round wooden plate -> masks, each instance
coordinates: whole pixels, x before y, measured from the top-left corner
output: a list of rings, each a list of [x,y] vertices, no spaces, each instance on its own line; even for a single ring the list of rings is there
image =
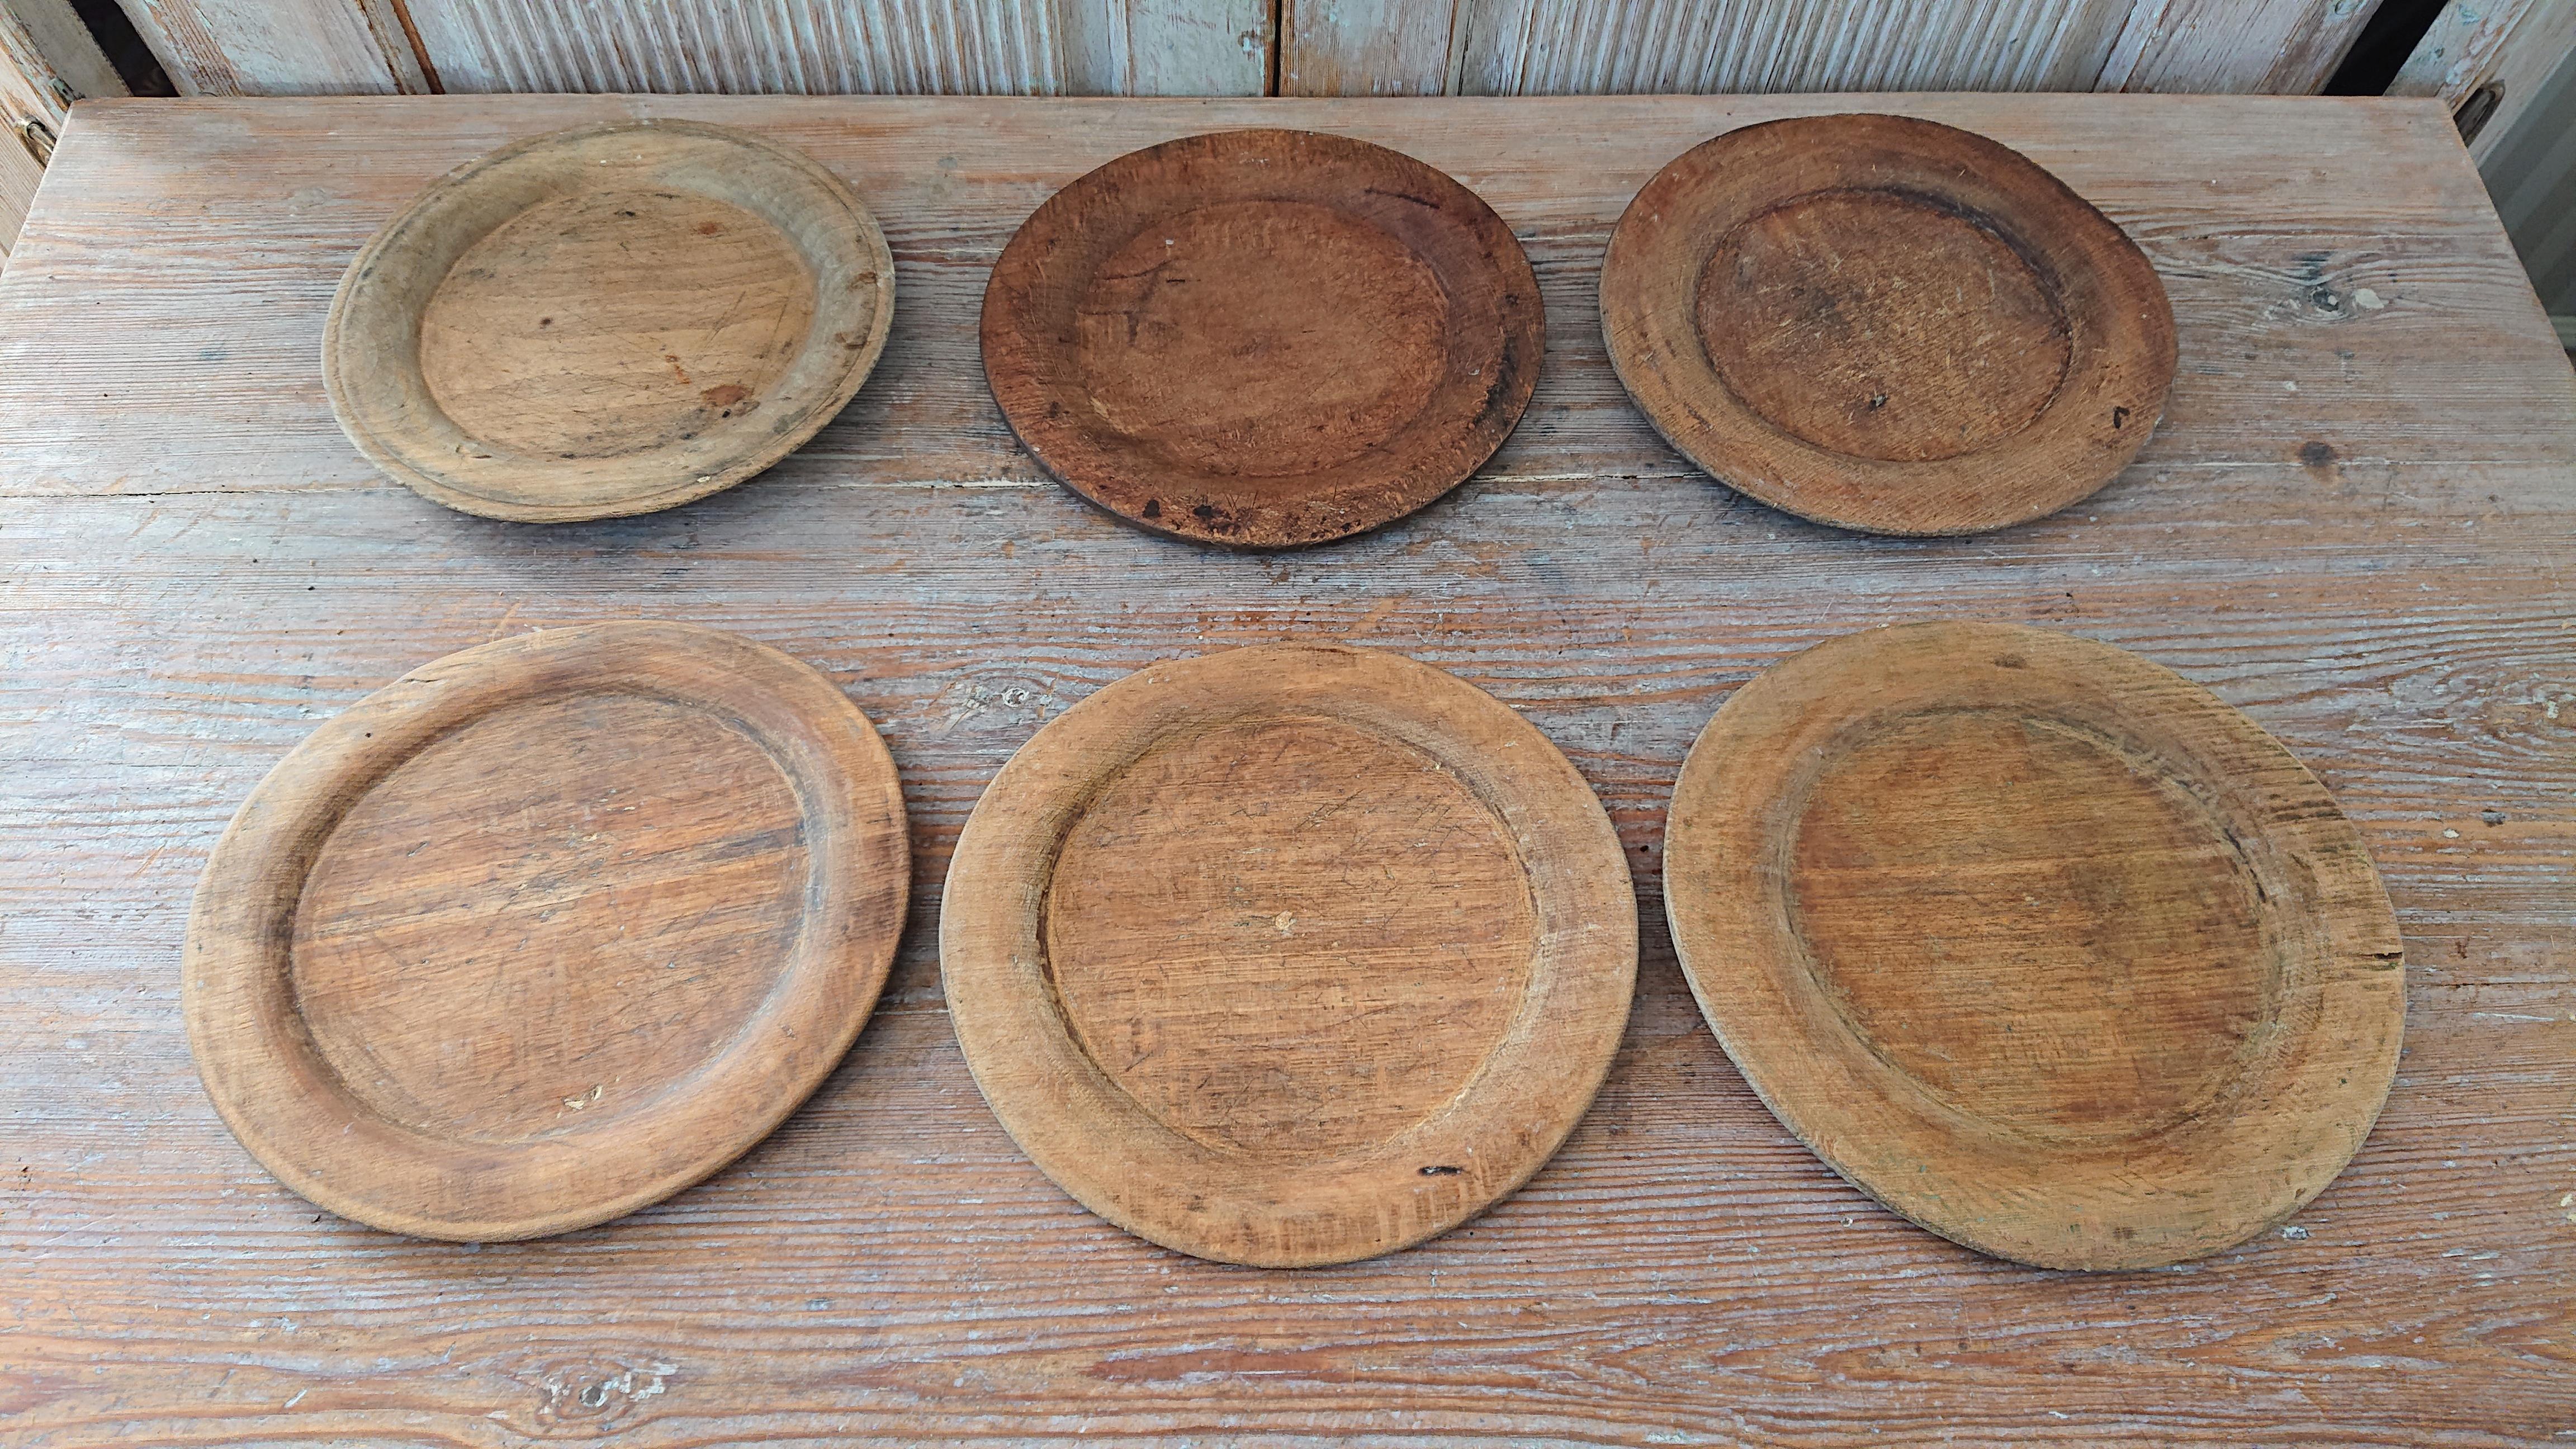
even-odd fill
[[[1548,740],[1505,705],[1453,676],[1393,654],[1302,644],[1246,649],[1155,665],[1102,690],[1041,730],[988,788],[963,832],[945,889],[940,943],[947,1001],[968,1065],[1004,1127],[1044,1171],[1083,1205],[1136,1235],[1205,1258],[1267,1267],[1343,1263],[1419,1243],[1478,1213],[1523,1184],[1569,1135],[1602,1082],[1625,1026],[1638,950],[1634,898],[1616,834],[1587,784]]]
[[[1544,317],[1533,273],[1512,231],[1465,186],[1410,156],[1354,139],[1299,131],[1247,130],[1189,137],[1121,156],[1068,185],[1035,211],[1006,248],[989,281],[980,328],[990,387],[1015,432],[1057,478],[1105,509],[1153,530],[1238,547],[1292,547],[1341,538],[1413,513],[1471,475],[1511,433],[1528,401],[1541,361]]]
[[[2116,224],[2021,154],[1970,132],[1901,116],[1853,114],[1783,120],[1734,130],[1695,147],[1657,174],[1621,216],[1605,258],[1600,290],[1605,343],[1618,374],[1649,420],[1678,449],[1717,479],[1770,505],[1821,522],[1890,535],[1962,534],[1998,528],[2051,513],[2100,489],[2137,454],[2160,417],[2177,362],[2172,310],[2153,266]]]
[[[1667,831],[1667,911],[1682,964],[1709,1023],[1750,1083],[1792,1132],[1865,1192],[1926,1228],[1985,1253],[2048,1267],[2104,1269],[2159,1266],[2226,1248],[2287,1217],[2328,1185],[2367,1135],[2393,1080],[2405,1011],[2400,935],[2361,839],[2313,775],[2251,721],[2173,673],[2110,646],[2030,627],[1938,622],[1831,640],[1765,672],[1730,698],[1694,746],[1676,789]]]
[[[878,226],[846,184],[811,158],[743,131],[684,121],[635,121],[558,132],[506,147],[437,181],[364,247],[343,278],[326,323],[322,372],[338,419],[359,450],[391,476],[445,506],[497,519],[554,522],[632,515],[672,507],[729,487],[777,462],[831,420],[854,394],[881,354],[892,314],[893,264]]]
[[[472,1242],[536,1237],[612,1219],[702,1180],[770,1132],[832,1071],[860,1030],[886,977],[906,913],[909,857],[903,803],[891,759],[865,716],[817,669],[739,637],[689,625],[625,622],[546,631],[452,654],[404,677],[315,731],[258,785],[216,847],[193,903],[182,989],[190,1046],[213,1102],[240,1141],[287,1186],[328,1210],[389,1231]]]

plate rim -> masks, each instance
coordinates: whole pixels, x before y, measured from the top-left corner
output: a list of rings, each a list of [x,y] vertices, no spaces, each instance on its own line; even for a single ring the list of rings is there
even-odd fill
[[[2246,715],[2162,665],[2104,642],[2029,625],[1937,620],[1839,634],[1772,664],[1731,695],[1696,739],[1675,787],[1666,822],[1666,917],[1686,982],[1721,1048],[1780,1124],[1848,1183],[1919,1227],[1990,1256],[2051,1269],[2135,1270],[2188,1261],[2239,1245],[2295,1214],[2341,1175],[2370,1133],[2394,1083],[2406,1009],[2402,942],[2387,895],[2359,831],[2305,764]],[[2306,1132],[2280,1189],[2244,1208],[2164,1231],[2088,1201],[2085,1214],[2050,1215],[2014,1198],[2024,1223],[1998,1225],[1979,1197],[1999,1153],[1952,1165],[1916,1148],[1956,1144],[1912,1129],[1928,1115],[1872,1094],[1877,1077],[1914,1081],[1897,1069],[1845,1071],[1838,1065],[1868,1051],[1857,1040],[1839,1055],[1800,1023],[1801,1005],[1778,985],[1804,951],[1750,922],[1777,892],[1754,859],[1766,810],[1772,833],[1792,832],[1797,819],[1777,787],[1798,779],[1795,757],[1729,770],[1732,758],[1821,750],[1799,742],[1829,726],[1847,734],[1899,707],[1801,711],[1791,723],[1819,721],[1808,734],[1764,727],[1758,715],[1790,714],[1826,686],[1885,669],[1890,655],[1924,640],[1941,645],[1940,666],[1958,675],[2009,670],[2061,684],[2080,668],[2114,675],[2102,698],[2143,686],[2163,696],[2141,719],[2188,722],[2212,753],[2185,763],[2199,770],[2259,760],[2261,776],[2223,781],[2246,811],[2266,814],[2271,829],[2239,849],[2277,850],[2319,882],[2309,947],[2320,1014],[2378,1033],[2351,1041],[2339,1085],[2329,1071],[2275,1071],[2285,1055],[2307,1063],[2321,1030],[2313,1018],[2267,1040],[2258,1068],[2319,1093],[2263,1115]],[[2023,1154],[2034,1162],[2120,1157],[2134,1170],[2142,1147],[2169,1158],[2190,1144],[2158,1142],[2168,1130],[2204,1136],[2236,1126],[2256,1082],[2243,1068],[2217,1115],[2081,1151]],[[1816,1064],[1851,1096],[1806,1083]],[[1914,1180],[1882,1171],[1890,1157],[1914,1164]],[[2175,1182],[2223,1193],[2225,1173],[2211,1183]]]
[[[236,811],[212,851],[192,897],[181,971],[182,1013],[192,1064],[226,1128],[283,1186],[336,1215],[389,1232],[449,1241],[494,1242],[548,1236],[608,1221],[669,1197],[721,1170],[773,1132],[836,1070],[870,1017],[895,959],[909,905],[910,847],[900,777],[876,727],[827,674],[802,660],[727,631],[669,621],[614,620],[538,630],[458,651],[415,668],[326,721],[275,763]],[[460,728],[517,703],[617,691],[705,708],[719,685],[752,713],[724,713],[781,771],[810,833],[806,910],[777,983],[692,1075],[674,1079],[677,1100],[557,1137],[482,1144],[391,1121],[354,1096],[304,1035],[292,985],[293,924],[310,870],[345,814],[407,761]],[[509,1169],[577,1172],[583,1155],[625,1152],[663,1164],[615,1191],[593,1196],[556,1179],[515,1210],[436,1211],[340,1183],[345,1168],[382,1182],[390,1165],[460,1177]],[[793,1050],[751,1044],[760,1022],[796,1029]],[[683,693],[675,671],[695,671],[700,694]]]
[[[1596,292],[1604,347],[1623,389],[1657,435],[1709,478],[1772,508],[1827,526],[1893,537],[1959,537],[2011,527],[2062,511],[2108,486],[2136,459],[2163,420],[2179,365],[2178,338],[2170,297],[2153,262],[2128,232],[2054,173],[2018,150],[1980,132],[1893,112],[1851,111],[1788,117],[1736,127],[1707,138],[1659,168],[1623,210],[1604,251]],[[1657,209],[1666,192],[1694,186],[1703,194],[1721,194],[1727,154],[1746,145],[1801,130],[1827,133],[1820,145],[1846,147],[1855,133],[1881,133],[1884,144],[1965,148],[1987,169],[1974,180],[2017,195],[2028,205],[2062,208],[2068,225],[2091,232],[2114,267],[2095,272],[2108,297],[2127,291],[2146,305],[2134,317],[2111,309],[2084,325],[2109,324],[2120,334],[2093,348],[2078,347],[2047,405],[2024,427],[1969,452],[1923,462],[1899,462],[1839,453],[1790,434],[1737,398],[1706,357],[1695,323],[1658,325],[1659,312],[1626,293],[1652,288],[1663,252],[1640,253],[1649,226],[1680,243],[1682,228],[1664,227]],[[2120,407],[2122,437],[2109,449],[2086,448],[2073,434],[2052,454],[2016,466],[2023,482],[2055,476],[2063,482],[2010,507],[1977,500],[1917,524],[1883,503],[1852,503],[1807,495],[1838,473],[1867,475],[1885,489],[1918,492],[1930,481],[1972,490],[1993,486],[1983,479],[2064,401],[2075,372],[2089,363],[2102,378],[2135,363],[2159,378],[2150,404]],[[1995,219],[1982,213],[1972,220],[2030,261],[2028,240],[1984,225]],[[1692,294],[1708,257],[1694,253],[1686,269]],[[2051,304],[2066,312],[2061,285],[2051,282]],[[1663,330],[1687,335],[1687,347],[1662,341]],[[1775,206],[1812,191],[1773,199]]]
[[[1516,1191],[1553,1156],[1585,1116],[1618,1054],[1633,1001],[1639,931],[1633,883],[1617,834],[1591,786],[1536,726],[1474,684],[1398,653],[1301,640],[1163,660],[1107,685],[1047,724],[994,778],[962,831],[943,893],[940,939],[942,987],[961,1051],[983,1097],[1013,1142],[1045,1176],[1092,1213],[1141,1239],[1204,1259],[1268,1268],[1349,1263],[1416,1245],[1478,1215]],[[1324,1156],[1269,1162],[1196,1144],[1133,1101],[1083,1050],[1055,1002],[1044,951],[1046,893],[1065,838],[1098,792],[1159,744],[1231,720],[1320,717],[1412,747],[1470,722],[1488,731],[1489,755],[1511,755],[1473,779],[1435,752],[1445,771],[1492,812],[1531,884],[1536,933],[1530,975],[1504,1034],[1449,1100],[1378,1142]],[[1499,778],[1524,789],[1523,799],[1499,804],[1490,793]],[[1414,717],[1390,726],[1381,707],[1402,700]]]
[[[381,472],[434,502],[476,516],[519,522],[575,522],[661,512],[726,490],[778,464],[838,416],[877,367],[890,334],[895,300],[895,267],[881,227],[847,180],[801,149],[743,128],[678,118],[647,117],[603,121],[527,136],[470,159],[423,187],[364,242],[340,277],[325,317],[320,366],[333,417],[354,447]],[[419,370],[416,347],[391,361],[354,333],[366,320],[367,290],[395,251],[434,223],[442,212],[472,199],[475,188],[516,167],[622,133],[684,137],[741,149],[794,177],[811,197],[841,209],[849,248],[836,259],[854,269],[856,288],[831,296],[818,284],[815,314],[799,357],[838,358],[829,384],[796,401],[797,422],[783,431],[735,429],[752,443],[703,471],[685,470],[668,484],[594,502],[529,503],[476,492],[367,419],[380,411],[402,417],[403,380]],[[870,312],[863,338],[832,345],[857,315],[860,297]],[[445,279],[443,269],[404,310],[416,321]],[[673,452],[676,444],[586,462],[613,463]],[[813,250],[797,247],[809,271],[816,270]],[[409,293],[393,293],[380,305],[396,307]],[[779,217],[748,208],[775,226]],[[796,246],[791,227],[778,228]]]
[[[1245,552],[1313,547],[1362,534],[1419,513],[1475,476],[1512,435],[1525,415],[1545,362],[1545,299],[1520,238],[1481,195],[1441,168],[1394,147],[1334,131],[1248,124],[1194,132],[1124,152],[1056,188],[1016,228],[989,271],[978,320],[978,346],[987,388],[1015,438],[1057,483],[1124,523],[1163,535]],[[1194,149],[1210,151],[1259,144],[1294,144],[1337,153],[1328,164],[1345,166],[1383,155],[1425,179],[1455,205],[1442,216],[1487,243],[1503,315],[1497,366],[1508,378],[1504,389],[1488,388],[1485,402],[1455,434],[1463,453],[1437,488],[1414,487],[1395,511],[1372,510],[1328,529],[1307,528],[1278,539],[1238,537],[1193,522],[1185,498],[1156,516],[1118,506],[1099,491],[1099,481],[1058,454],[1040,426],[1049,401],[1033,367],[995,373],[996,350],[1007,354],[1032,318],[1024,294],[1034,289],[1034,239],[1046,236],[1041,224],[1115,185],[1127,172]],[[1199,204],[1227,199],[1210,193]],[[1437,274],[1446,290],[1451,274]]]

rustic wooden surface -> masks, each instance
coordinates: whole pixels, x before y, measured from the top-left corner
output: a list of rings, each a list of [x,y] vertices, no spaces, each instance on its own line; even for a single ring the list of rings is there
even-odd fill
[[[260,783],[219,842],[191,906],[182,998],[191,1049],[208,1092],[245,1148],[315,1204],[390,1231],[471,1242],[531,1238],[609,1220],[695,1183],[750,1148],[831,1075],[868,1017],[899,948],[909,890],[906,815],[892,758],[864,715],[815,667],[719,629],[630,619],[518,635],[423,663],[309,735]]]
[[[1665,836],[1667,919],[1683,971],[1729,1057],[1798,1137],[1879,1201],[1951,1239],[2038,1267],[2152,1269],[2235,1246],[2284,1223],[2329,1184],[2364,1140],[2394,1080],[2405,1009],[2400,935],[2361,838],[2311,773],[2242,714],[2168,670],[2101,642],[2027,625],[1940,620],[1846,635],[1784,661],[1733,694],[1695,745],[1676,784]]]
[[[1729,486],[1802,517],[1881,534],[1974,534],[2027,521],[2077,502],[2114,479],[2141,452],[2162,412],[2177,361],[2172,311],[2152,264],[2116,224],[2021,154],[1969,132],[1906,117],[1805,117],[1735,130],[1696,147],[1658,173],[1625,210],[1602,263],[1601,325],[1612,364],[1642,412],[1679,451]]]
[[[83,104],[0,285],[0,1004],[11,1048],[0,1060],[0,1420],[13,1447],[331,1442],[493,1446],[617,1431],[638,1446],[947,1437],[1264,1441],[1335,1428],[1368,1442],[2180,1441],[2394,1446],[2547,1443],[2576,1429],[2576,1221],[2576,542],[2576,385],[2440,106],[2423,102],[1920,96],[1292,103],[474,99]],[[1699,1022],[1661,926],[1660,817],[1685,750],[1721,700],[1762,666],[1832,634],[1927,616],[2031,621],[2136,649],[2242,708],[2316,770],[2358,825],[2387,882],[2409,952],[2409,1047],[2379,1129],[2291,1233],[2154,1274],[2069,1276],[1982,1259],[1875,1209],[1764,1112]],[[711,1182],[609,1228],[482,1252],[400,1241],[321,1216],[231,1143],[190,1072],[177,1009],[183,911],[208,847],[252,784],[319,721],[429,657],[536,626],[643,613],[738,630],[831,670],[888,738],[916,830],[914,926],[869,1031],[804,1112]],[[975,1093],[942,1012],[932,949],[939,881],[976,792],[1045,718],[1151,660],[1297,635],[1389,646],[1455,672],[1522,709],[1600,790],[1638,874],[1644,958],[1627,1043],[1595,1108],[1549,1167],[1493,1212],[1425,1246],[1350,1268],[1283,1274],[1206,1266],[1092,1219],[1019,1154]],[[2137,464],[2086,504],[2015,530],[1949,542],[1870,540],[1807,525],[1706,483],[1631,410],[1598,350],[1594,268],[1626,199],[1672,156],[1731,124],[1861,106],[1896,108],[1989,133],[2054,171],[2138,237],[2173,294],[2183,356],[2166,423]],[[1471,185],[1523,238],[1557,324],[1531,412],[1482,477],[1385,532],[1295,555],[1245,558],[1143,534],[1072,498],[1014,446],[981,381],[972,328],[987,267],[1017,224],[1054,188],[1119,153],[1220,125],[1312,126],[1398,146]],[[764,129],[843,173],[887,229],[903,299],[881,370],[837,423],[761,479],[666,515],[540,529],[455,515],[383,480],[340,437],[315,369],[325,305],[353,251],[430,178],[511,138],[642,110]]]
[[[1141,527],[1251,549],[1303,546],[1368,530],[1427,505],[1486,464],[1527,408],[1544,354],[1543,304],[1531,265],[1505,222],[1456,180],[1392,149],[1289,128],[1199,135],[1121,157],[1057,192],[1017,232],[992,270],[979,323],[986,380],[1015,434],[1070,488]]]
[[[1528,721],[1473,685],[1392,652],[1306,642],[1167,661],[1117,681],[1041,729],[987,789],[959,839],[943,893],[939,951],[948,1011],[973,1077],[1017,1143],[1077,1200],[1143,1237],[1209,1259],[1277,1268],[1345,1263],[1410,1246],[1452,1228],[1525,1183],[1576,1127],[1612,1064],[1629,1017],[1637,956],[1636,905],[1620,839],[1582,775]]]

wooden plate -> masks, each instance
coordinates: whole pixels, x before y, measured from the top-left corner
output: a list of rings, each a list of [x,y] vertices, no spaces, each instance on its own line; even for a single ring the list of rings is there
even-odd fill
[[[820,671],[743,638],[677,623],[605,623],[514,638],[438,659],[357,704],[305,740],[254,790],[215,849],[192,907],[182,993],[191,1047],[207,1089],[235,1136],[286,1185],[328,1210],[389,1231],[478,1242],[539,1236],[612,1219],[707,1177],[770,1132],[831,1072],[862,1027],[887,973],[906,912],[908,860],[903,803],[890,757],[867,720]]]
[[[982,314],[982,349],[991,389],[1015,432],[1058,479],[1111,512],[1164,533],[1240,547],[1288,547],[1345,537],[1414,512],[1471,475],[1511,433],[1530,397],[1543,351],[1543,313],[1533,273],[1515,237],[1489,207],[1449,176],[1393,150],[1342,137],[1287,130],[1245,130],[1186,138],[1125,155],[1066,186],[1029,217],[994,268]]]
[[[2262,730],[2203,690],[2118,648],[2027,627],[1939,622],[1831,640],[1765,672],[1730,698],[1694,747],[1677,785],[1667,832],[1667,910],[1684,971],[1724,1048],[1787,1127],[1862,1190],[1932,1231],[1990,1254],[2053,1268],[2144,1268],[2216,1252],[2284,1219],[2328,1185],[2368,1133],[2394,1077],[2404,1010],[2401,940],[2362,841],[2315,778]]]
[[[1582,777],[1538,731],[1473,685],[1396,655],[1330,646],[1270,646],[1156,665],[1109,686],[1044,728],[1000,773],[968,821],[947,880],[940,939],[947,1001],[969,1067],[1006,1130],[1049,1176],[1089,1209],[1143,1238],[1205,1258],[1271,1267],[1348,1262],[1421,1242],[1481,1211],[1526,1181],[1572,1131],[1603,1079],[1625,1025],[1637,957],[1634,898],[1616,834]]]
[[[1964,130],[1891,115],[1830,115],[1753,125],[1704,142],[1669,165],[1628,206],[1609,245],[1600,285],[1605,344],[1621,379],[1655,428],[1695,463],[1733,488],[1810,519],[1880,534],[1962,534],[2002,527],[2053,512],[2100,489],[2138,453],[2161,414],[2177,360],[2171,308],[2153,266],[2117,225],[2019,153]]]
[[[322,370],[337,416],[354,444],[385,472],[436,502],[485,517],[550,522],[622,516],[669,508],[729,487],[777,462],[838,414],[876,363],[892,316],[893,265],[878,226],[845,183],[808,157],[745,132],[688,121],[634,121],[566,131],[508,146],[439,180],[366,245],[343,278],[326,325]]]

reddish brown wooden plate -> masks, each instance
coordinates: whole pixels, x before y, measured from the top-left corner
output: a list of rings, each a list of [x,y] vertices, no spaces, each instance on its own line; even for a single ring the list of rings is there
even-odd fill
[[[1041,730],[988,788],[961,836],[941,909],[942,970],[953,1023],[973,1075],[1004,1126],[1041,1169],[1086,1207],[1143,1238],[1206,1258],[1274,1267],[1344,1262],[1405,1247],[1453,1227],[1521,1186],[1568,1136],[1602,1082],[1626,1023],[1636,960],[1635,904],[1619,842],[1595,796],[1563,755],[1508,707],[1454,676],[1391,654],[1328,646],[1275,646],[1154,665],[1102,690]]]
[[[1681,453],[1730,487],[1809,519],[1881,534],[1968,534],[2037,518],[2097,491],[2135,457],[2160,417],[2177,361],[2171,306],[2152,265],[2116,224],[2022,155],[1974,133],[1911,118],[1856,113],[1775,121],[1725,133],[1683,154],[1648,183],[1622,215],[1605,257],[1600,291],[1605,343],[1618,374],[1648,419]]]
[[[890,757],[864,715],[819,670],[731,634],[676,624],[610,622],[513,638],[439,659],[363,700],[299,744],[254,790],[215,849],[193,904],[182,986],[190,1046],[211,1099],[240,1141],[286,1185],[330,1211],[390,1231],[461,1240],[523,1239],[604,1221],[699,1182],[770,1132],[832,1071],[865,1022],[890,965],[907,907],[908,854],[903,803]]]
[[[1667,911],[1685,974],[1723,1046],[1783,1123],[1839,1173],[1915,1223],[1981,1251],[2042,1266],[2105,1269],[2163,1265],[2226,1248],[2289,1216],[2331,1182],[2368,1133],[2392,1082],[2405,1013],[2400,936],[2361,838],[2310,772],[2252,722],[2175,674],[2110,646],[2024,626],[1942,623],[1879,630],[1827,642],[1767,671],[1729,698],[1690,753],[1667,827]]]
[[[809,157],[746,132],[686,121],[618,122],[541,136],[496,151],[435,183],[366,245],[345,274],[326,325],[322,370],[335,412],[353,443],[388,474],[442,505],[495,518],[558,523],[667,509],[731,486],[780,460],[839,413],[874,366],[890,326],[894,269],[879,227],[847,185]]]
[[[1529,400],[1541,359],[1544,318],[1533,272],[1511,230],[1478,198],[1446,174],[1393,150],[1342,137],[1286,130],[1246,130],[1185,138],[1122,156],[1066,186],[1029,217],[993,269],[981,317],[982,349],[990,387],[1015,432],[1058,479],[1113,513],[1162,532],[1243,548],[1321,543],[1378,526],[1422,507],[1472,474],[1508,436]]]

